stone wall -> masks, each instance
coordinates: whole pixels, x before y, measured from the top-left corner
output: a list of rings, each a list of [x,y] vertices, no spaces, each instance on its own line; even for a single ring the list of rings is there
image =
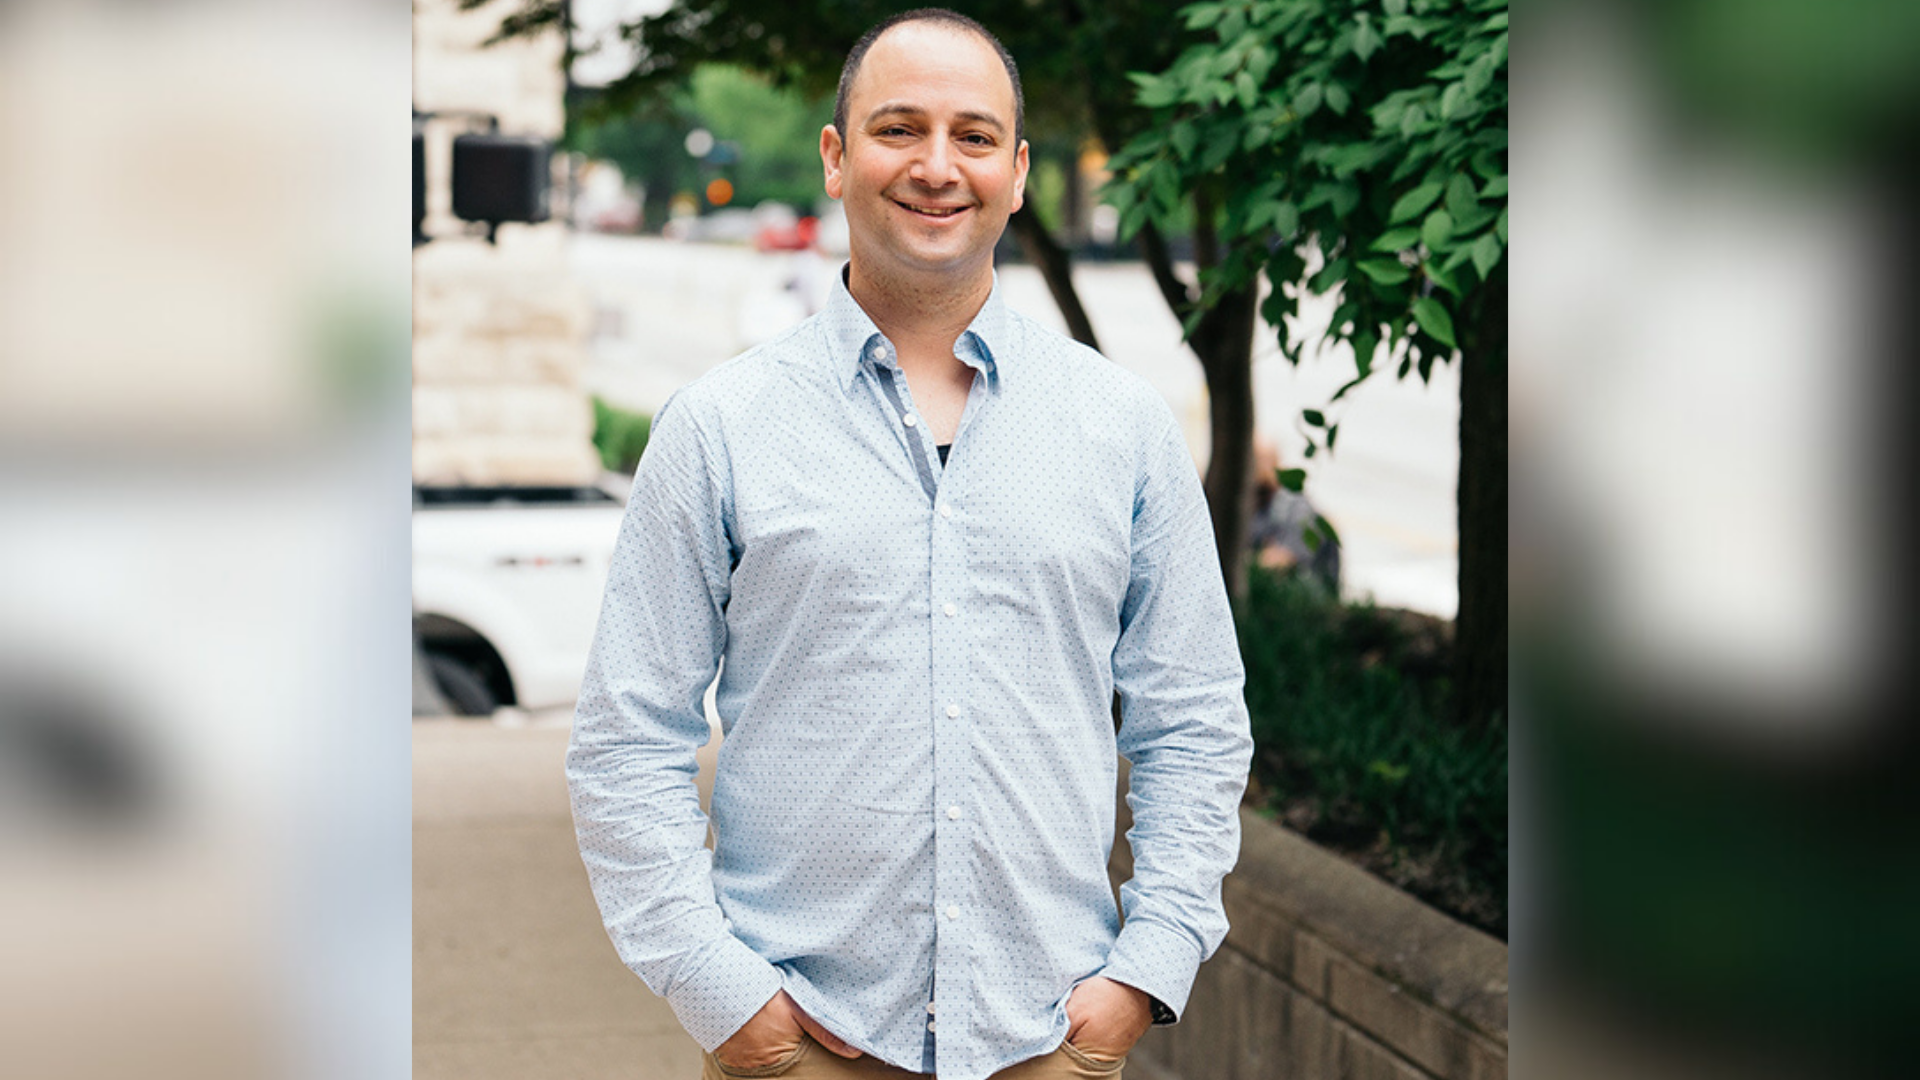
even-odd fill
[[[1507,946],[1483,932],[1458,923],[1300,837],[1242,809],[1242,854],[1223,891],[1232,930],[1220,951],[1203,967],[1181,1023],[1150,1031],[1129,1059],[1128,1075],[1154,1080],[1505,1080],[1508,1054]],[[1125,844],[1115,844],[1114,881],[1124,881],[1132,870]]]
[[[459,122],[433,123],[427,133],[429,187],[426,231],[437,239],[415,250],[413,288],[413,471],[415,483],[435,485],[569,485],[589,483],[599,472],[599,461],[591,445],[592,413],[582,382],[589,317],[584,292],[568,273],[564,224],[500,225],[496,244],[457,234],[462,226],[451,216],[447,184],[451,141]],[[564,120],[558,34],[489,47],[482,44],[517,3],[505,0],[463,14],[451,0],[424,0],[415,6],[415,108],[422,111],[475,111],[496,115],[503,133],[558,138]]]

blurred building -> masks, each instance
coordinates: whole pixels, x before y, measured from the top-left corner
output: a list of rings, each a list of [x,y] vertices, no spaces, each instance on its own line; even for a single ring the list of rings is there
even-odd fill
[[[418,0],[414,6],[414,109],[431,117],[426,126],[427,200],[425,232],[435,239],[415,249],[413,283],[413,475],[416,485],[562,485],[588,483],[598,472],[598,460],[591,445],[592,413],[581,379],[589,314],[585,295],[567,273],[565,213],[557,206],[551,220],[538,224],[501,224],[492,243],[453,216],[449,184],[452,140],[464,131],[484,129],[486,116],[497,118],[500,132],[558,140],[565,125],[560,33],[486,46],[505,16],[519,9],[516,0],[499,0],[463,13],[455,0]]]

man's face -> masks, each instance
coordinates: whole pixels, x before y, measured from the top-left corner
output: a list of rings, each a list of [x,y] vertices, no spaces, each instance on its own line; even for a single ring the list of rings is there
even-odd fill
[[[845,143],[831,124],[823,130],[821,146],[827,194],[844,202],[856,272],[894,277],[936,275],[959,281],[991,264],[991,253],[1011,214],[1021,206],[1028,165],[1027,145],[1014,139],[1015,103],[1010,79],[992,46],[975,35],[930,23],[910,22],[889,30],[869,49],[849,94]]]

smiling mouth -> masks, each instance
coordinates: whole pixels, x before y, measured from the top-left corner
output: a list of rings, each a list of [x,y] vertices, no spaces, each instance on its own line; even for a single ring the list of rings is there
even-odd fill
[[[940,207],[920,206],[895,200],[896,204],[909,211],[918,215],[931,218],[950,218],[970,208],[966,206]]]

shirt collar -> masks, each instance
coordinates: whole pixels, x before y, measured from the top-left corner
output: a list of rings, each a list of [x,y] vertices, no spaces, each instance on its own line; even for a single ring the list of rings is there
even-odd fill
[[[820,315],[832,365],[843,391],[849,390],[861,368],[877,359],[871,355],[876,346],[888,346],[884,336],[850,293],[846,285],[847,265],[835,276],[832,291]],[[955,344],[956,355],[964,362],[989,374],[989,385],[996,390],[1002,386],[1005,375],[1003,359],[1009,354],[1010,321],[995,272],[989,297]]]

